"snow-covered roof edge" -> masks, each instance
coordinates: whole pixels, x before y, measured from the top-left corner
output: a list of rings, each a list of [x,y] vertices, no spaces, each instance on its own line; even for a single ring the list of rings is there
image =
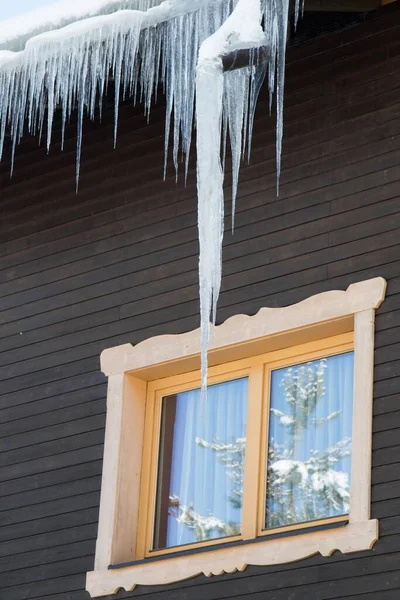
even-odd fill
[[[144,11],[161,3],[163,0],[58,0],[52,4],[20,14],[15,17],[0,21],[0,50],[22,51],[30,38],[45,32],[63,28],[71,23],[99,15],[105,15],[120,10],[139,10]]]

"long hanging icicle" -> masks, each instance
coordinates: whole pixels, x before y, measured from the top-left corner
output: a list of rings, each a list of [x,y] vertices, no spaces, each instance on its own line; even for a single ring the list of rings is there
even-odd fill
[[[279,189],[281,170],[281,162],[283,135],[283,118],[284,96],[285,74],[285,63],[287,39],[287,33],[289,18],[289,0],[261,0],[264,5],[265,28],[267,39],[267,45],[270,50],[269,75],[270,107],[272,104],[272,96],[276,87],[277,124],[276,141],[277,181],[277,189],[279,194]],[[304,0],[296,0],[295,7],[295,14],[296,24],[299,13],[300,2]]]
[[[200,248],[199,271],[201,330],[201,368],[202,398],[205,403],[207,380],[207,354],[210,336],[210,314],[215,325],[217,303],[220,291],[222,268],[222,246],[224,226],[224,204],[223,183],[224,179],[221,161],[221,135],[224,105],[227,114],[232,148],[234,190],[233,195],[233,205],[235,201],[242,144],[245,106],[248,101],[248,86],[242,73],[231,73],[225,89],[226,95],[224,103],[224,78],[222,56],[239,49],[259,47],[264,43],[265,37],[261,27],[261,11],[260,0],[240,0],[232,13],[219,30],[204,42],[200,49],[196,78],[197,124],[197,175],[198,197],[198,221]],[[238,95],[235,99],[232,94]]]
[[[289,12],[289,0],[239,0],[232,14],[216,33],[204,42],[200,50],[197,68],[196,90],[197,110],[197,168],[198,190],[198,221],[200,248],[199,269],[201,336],[201,366],[202,398],[205,403],[207,384],[208,351],[210,339],[210,322],[215,325],[217,304],[220,292],[222,267],[222,246],[224,230],[224,218],[223,171],[221,163],[221,131],[229,130],[232,155],[232,230],[234,223],[240,164],[246,145],[246,130],[248,138],[248,152],[250,152],[255,109],[259,92],[267,69],[271,108],[273,95],[276,86],[277,106],[277,134],[276,138],[277,188],[279,194],[283,132],[283,116],[285,61]],[[250,64],[239,72],[223,73],[222,56],[244,48],[250,49]],[[296,0],[295,13],[298,19],[300,2],[304,0]],[[260,27],[264,19],[264,32]],[[265,58],[265,46],[269,54]]]

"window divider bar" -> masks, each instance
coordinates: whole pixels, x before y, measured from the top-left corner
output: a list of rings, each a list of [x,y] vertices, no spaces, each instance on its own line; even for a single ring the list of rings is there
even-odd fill
[[[264,365],[260,363],[251,368],[249,380],[248,403],[248,413],[246,437],[246,445],[244,479],[243,494],[242,525],[242,538],[245,540],[255,539],[257,535],[258,525],[257,521],[260,477],[260,458],[262,455],[262,426],[263,404],[264,382]]]
[[[263,403],[261,419],[261,440],[260,463],[260,468],[257,519],[258,517],[257,530],[257,536],[265,535],[266,507],[267,491],[269,442],[270,415],[271,395],[271,363],[264,364]]]

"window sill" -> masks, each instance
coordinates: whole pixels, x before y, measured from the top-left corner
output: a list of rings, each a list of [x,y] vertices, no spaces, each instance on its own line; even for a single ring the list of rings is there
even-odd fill
[[[271,539],[261,538],[254,543],[233,545],[217,548],[213,548],[206,552],[191,553],[184,555],[163,557],[159,560],[141,561],[137,564],[108,570],[94,571],[87,574],[86,588],[93,598],[115,594],[120,588],[130,592],[138,585],[161,585],[174,583],[203,574],[208,577],[242,571],[248,566],[268,566],[293,562],[306,558],[319,553],[323,556],[330,556],[335,550],[344,553],[356,552],[371,549],[378,538],[378,520],[369,520],[360,522],[352,522],[344,526],[328,530],[319,530],[292,536]]]

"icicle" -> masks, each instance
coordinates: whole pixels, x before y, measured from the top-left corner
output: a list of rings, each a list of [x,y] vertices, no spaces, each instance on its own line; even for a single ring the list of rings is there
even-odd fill
[[[207,352],[209,343],[210,331],[209,321],[211,313],[215,324],[216,307],[220,290],[223,228],[223,175],[220,156],[223,85],[222,59],[216,59],[201,63],[197,70],[197,151],[198,223],[200,247],[199,272],[201,328],[201,376],[203,405],[205,400],[207,380]]]
[[[251,151],[252,147],[252,139],[254,124],[255,113],[258,99],[263,83],[264,83],[268,67],[268,59],[267,50],[265,49],[257,49],[255,57],[253,52],[251,67],[252,67],[250,89],[249,121],[248,130],[248,162],[250,162]]]
[[[273,94],[276,86],[277,111],[276,159],[277,163],[277,190],[279,194],[283,132],[283,116],[285,60],[289,11],[289,0],[240,0],[233,12],[217,32],[206,41],[201,48],[197,70],[197,141],[200,254],[199,268],[200,278],[202,385],[202,397],[205,402],[207,375],[207,354],[210,337],[210,315],[215,324],[215,314],[220,288],[223,227],[223,174],[221,166],[221,123],[227,122],[232,153],[232,226],[233,230],[240,162],[245,150],[248,137],[248,153],[250,153],[256,103],[268,66],[268,80],[271,110]],[[239,72],[223,74],[218,59],[234,50],[250,48],[250,65]],[[221,80],[225,77],[225,100],[220,99]],[[264,50],[257,51],[257,64],[254,63],[254,48],[268,47],[268,57]],[[265,22],[265,36],[261,35],[260,26],[262,14]],[[301,0],[296,0],[298,13]]]
[[[287,36],[289,5],[289,0],[278,0],[277,4],[279,7],[276,18],[276,32],[277,38],[276,42],[277,50],[277,81],[276,85],[277,107],[277,132],[276,139],[277,171],[277,194],[279,195],[281,168],[281,162],[283,135],[283,116],[284,94],[285,72],[285,63]]]
[[[298,23],[299,20],[300,12],[302,17],[304,16],[304,10],[305,0],[296,0],[295,5],[295,17],[294,22],[296,28]]]
[[[195,72],[198,54],[201,43],[214,33],[228,18],[238,0],[181,0],[182,7],[186,3],[192,10],[180,17],[168,20],[163,26],[163,57],[162,81],[165,88],[167,103],[165,131],[165,152],[164,179],[166,176],[169,142],[171,131],[173,140],[172,154],[176,175],[178,174],[178,157],[180,145],[185,156],[185,179],[187,175],[192,137],[195,100]],[[146,45],[141,53],[146,55],[147,49]]]
[[[240,164],[243,157],[245,134],[247,119],[246,111],[249,101],[249,68],[245,68],[225,74],[225,84],[224,113],[226,113],[228,122],[232,161],[232,234],[234,231],[235,215],[239,176]]]
[[[204,42],[200,49],[196,80],[198,218],[200,249],[199,269],[201,334],[201,394],[203,405],[205,405],[207,390],[207,356],[210,337],[210,316],[215,325],[217,304],[220,291],[222,268],[222,246],[224,227],[224,215],[223,174],[221,162],[221,132],[223,120],[223,105],[228,116],[228,126],[231,140],[233,167],[233,211],[236,197],[238,174],[242,150],[244,122],[249,98],[249,81],[250,69],[240,72],[229,74],[225,82],[225,100],[224,96],[224,79],[222,59],[223,55],[241,48],[260,46],[265,40],[260,24],[261,20],[260,0],[239,0],[232,14],[214,34]]]

